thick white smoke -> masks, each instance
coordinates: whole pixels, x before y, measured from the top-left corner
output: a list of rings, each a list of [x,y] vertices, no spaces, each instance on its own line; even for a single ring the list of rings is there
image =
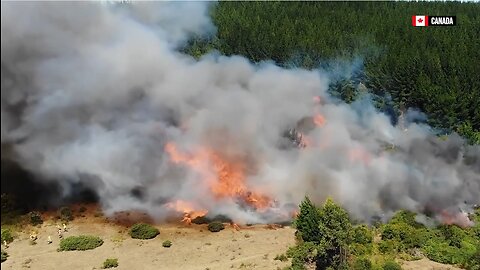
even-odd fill
[[[454,135],[445,141],[436,139],[426,126],[407,123],[407,129],[392,126],[387,116],[377,112],[366,98],[349,105],[333,101],[326,92],[330,78],[319,70],[282,69],[270,63],[254,65],[242,57],[228,57],[212,54],[198,61],[175,50],[192,35],[212,34],[215,30],[208,15],[209,3],[136,3],[128,5],[117,5],[93,3],[62,3],[2,2],[1,21],[1,136],[2,144],[12,145],[15,153],[11,158],[42,178],[60,182],[67,192],[71,183],[80,182],[96,191],[107,213],[122,210],[143,210],[160,219],[165,217],[169,209],[164,204],[176,200],[190,201],[214,214],[226,214],[240,222],[269,222],[269,218],[243,207],[231,199],[215,199],[202,184],[197,173],[180,164],[174,164],[164,150],[165,142],[174,142],[182,152],[191,153],[200,147],[208,147],[230,158],[247,160],[252,168],[248,170],[247,185],[283,204],[297,204],[307,194],[318,202],[331,195],[358,218],[365,220],[376,214],[386,214],[399,209],[422,211],[426,206],[439,212],[465,203],[480,203],[480,150],[478,146],[465,147],[462,139]],[[293,147],[284,134],[300,120],[316,113],[323,115],[326,120],[324,126],[311,128],[304,132],[312,145],[303,149]],[[320,95],[325,104],[319,105],[311,99]]]

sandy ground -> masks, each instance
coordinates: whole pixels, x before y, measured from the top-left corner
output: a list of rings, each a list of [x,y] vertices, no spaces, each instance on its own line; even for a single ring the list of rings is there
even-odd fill
[[[64,237],[85,234],[101,236],[104,241],[103,245],[93,250],[57,252],[59,245],[59,239],[57,235],[57,225],[62,225],[47,218],[43,225],[36,228],[30,227],[25,228],[9,246],[6,250],[9,255],[7,261],[1,264],[1,269],[36,269],[40,270],[67,269],[83,270],[100,269],[103,262],[108,258],[118,258],[119,265],[118,269],[138,270],[147,269],[191,270],[238,269],[267,269],[272,270],[281,269],[290,263],[274,260],[276,255],[284,253],[290,245],[295,245],[294,229],[290,227],[277,228],[265,225],[259,225],[248,227],[243,227],[238,231],[229,225],[223,231],[216,233],[209,232],[206,225],[199,225],[169,224],[156,226],[160,231],[160,235],[150,240],[141,240],[131,239],[128,233],[128,227],[124,226],[127,222],[121,218],[115,222],[107,221],[104,217],[87,214],[88,216],[79,216],[69,225]],[[460,269],[423,259],[418,261],[402,262],[402,268],[408,270],[455,270]],[[32,229],[36,230],[39,236],[36,245],[30,245],[28,237]],[[174,244],[169,248],[164,248],[161,243],[166,240],[170,240]],[[53,244],[46,244],[49,234],[53,240]]]
[[[119,265],[118,269],[183,269],[187,270],[224,269],[273,269],[282,268],[289,263],[274,260],[275,255],[284,253],[289,246],[294,244],[294,229],[287,227],[275,229],[269,229],[264,226],[255,226],[242,229],[238,231],[229,226],[221,232],[213,233],[207,230],[206,225],[163,225],[157,226],[161,233],[153,240],[137,240],[129,238],[127,228],[117,225],[93,220],[89,218],[80,218],[71,223],[64,237],[72,235],[88,234],[101,236],[104,241],[103,245],[93,250],[79,251],[57,252],[59,241],[56,231],[56,224],[47,222],[38,229],[39,237],[36,245],[30,245],[27,232],[19,234],[18,239],[11,243],[6,251],[9,255],[8,260],[2,264],[2,269],[86,269],[100,269],[104,260],[108,258],[118,258]],[[161,243],[166,240],[171,240],[173,244],[171,248],[164,248]],[[54,243],[47,245],[47,239],[50,234]]]
[[[425,258],[420,260],[414,261],[409,261],[403,262],[402,267],[402,269],[407,270],[414,270],[418,269],[425,270],[459,270],[461,269],[450,265],[446,265],[431,261]]]

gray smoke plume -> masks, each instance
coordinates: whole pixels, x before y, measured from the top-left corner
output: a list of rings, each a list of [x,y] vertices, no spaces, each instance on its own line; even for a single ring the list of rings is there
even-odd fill
[[[8,156],[45,181],[58,181],[68,195],[72,183],[82,183],[97,192],[107,214],[122,210],[142,210],[161,220],[171,214],[170,202],[185,201],[212,214],[226,214],[239,223],[275,221],[275,211],[291,204],[298,204],[306,194],[318,203],[331,195],[357,218],[366,220],[375,215],[388,215],[399,208],[421,212],[427,208],[439,215],[464,203],[471,204],[480,203],[480,147],[466,146],[462,138],[454,135],[443,141],[435,137],[428,126],[407,122],[401,127],[392,125],[387,116],[376,111],[367,95],[349,106],[327,95],[330,74],[318,70],[284,69],[267,62],[254,65],[241,56],[227,57],[214,53],[197,60],[176,51],[191,35],[206,35],[214,33],[215,29],[208,15],[209,3],[136,3],[125,5],[92,3],[42,2],[1,2],[1,142],[14,150]],[[165,149],[168,142],[175,144],[181,154],[194,155],[202,149],[210,149],[233,163],[240,161],[245,165],[246,188],[275,200],[268,214],[246,207],[231,197],[216,198],[202,179],[206,175],[180,162],[175,163]],[[296,147],[285,135],[285,131],[296,129],[307,147]],[[324,117],[314,126],[313,115]]]

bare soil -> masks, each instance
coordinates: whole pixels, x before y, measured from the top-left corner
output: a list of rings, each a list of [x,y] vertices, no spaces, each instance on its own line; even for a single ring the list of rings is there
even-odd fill
[[[60,240],[57,235],[57,226],[63,223],[55,220],[55,213],[44,213],[45,224],[34,228],[30,226],[24,227],[23,231],[17,233],[17,237],[6,250],[9,255],[7,261],[1,264],[1,269],[82,270],[101,269],[103,262],[108,258],[118,258],[119,267],[114,269],[142,270],[155,269],[182,270],[267,269],[272,270],[281,269],[290,263],[274,260],[276,255],[284,253],[288,247],[295,244],[294,234],[295,230],[290,227],[267,225],[244,226],[237,230],[227,223],[225,229],[217,233],[208,232],[207,225],[188,225],[177,223],[156,225],[161,234],[150,240],[139,240],[130,238],[128,234],[128,226],[137,221],[148,221],[147,217],[140,213],[121,213],[110,220],[100,215],[96,207],[90,206],[84,213],[79,213],[78,208],[73,212],[77,213],[74,221],[68,224],[66,232],[63,237],[85,234],[100,236],[104,241],[103,245],[93,250],[57,252]],[[402,268],[408,270],[418,269],[423,270],[454,270],[458,268],[423,259],[418,261],[402,262]],[[29,235],[33,229],[38,233],[37,245],[30,245]],[[166,240],[170,240],[173,245],[169,248],[164,248],[161,243]],[[53,243],[47,244],[48,235],[52,237]]]
[[[29,230],[19,233],[18,237],[6,250],[9,255],[8,260],[2,264],[2,269],[37,269],[41,270],[62,269],[88,270],[101,268],[103,261],[108,258],[118,258],[119,267],[114,269],[183,269],[187,270],[224,269],[274,269],[286,267],[289,262],[282,262],[273,259],[276,255],[284,253],[290,245],[294,245],[294,229],[287,227],[279,228],[260,225],[242,228],[238,231],[228,224],[224,230],[217,233],[208,232],[206,225],[197,225],[169,224],[156,226],[160,231],[160,235],[150,240],[144,240],[130,239],[127,227],[111,222],[105,222],[105,218],[99,217],[81,217],[76,219],[68,225],[68,232],[64,233],[64,237],[83,234],[98,235],[104,240],[104,244],[94,250],[57,252],[60,240],[57,235],[57,223],[47,221],[41,227],[35,229],[38,233],[37,245],[29,245]],[[170,240],[174,244],[169,248],[164,248],[161,243],[166,240]],[[53,243],[47,244],[48,235],[52,237]]]

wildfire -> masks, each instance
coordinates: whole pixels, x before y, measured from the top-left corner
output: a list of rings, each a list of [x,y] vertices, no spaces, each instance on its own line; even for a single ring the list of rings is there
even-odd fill
[[[450,211],[446,210],[442,210],[440,213],[440,219],[443,224],[450,225],[455,224],[461,227],[465,228],[473,225],[473,222],[469,219],[468,214],[461,212],[453,213]]]
[[[326,124],[326,120],[324,116],[320,114],[316,114],[313,118],[313,121],[317,126],[322,127]]]
[[[232,228],[236,230],[236,231],[240,231],[240,227],[235,223],[232,222],[231,224]]]
[[[246,177],[245,172],[246,168],[243,162],[239,161],[231,161],[223,158],[222,156],[210,149],[202,148],[192,154],[183,153],[178,150],[175,144],[170,142],[165,145],[165,150],[170,156],[172,162],[185,165],[200,175],[202,182],[206,185],[213,196],[218,199],[231,198],[236,200],[240,200],[244,203],[258,211],[268,208],[271,204],[271,199],[264,195],[249,190],[246,185]]]
[[[201,210],[196,209],[191,203],[185,201],[179,200],[176,201],[165,204],[167,205],[165,206],[177,212],[179,212],[184,214],[183,218],[181,221],[187,224],[191,224],[192,220],[198,217],[205,216],[208,212],[207,210],[199,209]]]

